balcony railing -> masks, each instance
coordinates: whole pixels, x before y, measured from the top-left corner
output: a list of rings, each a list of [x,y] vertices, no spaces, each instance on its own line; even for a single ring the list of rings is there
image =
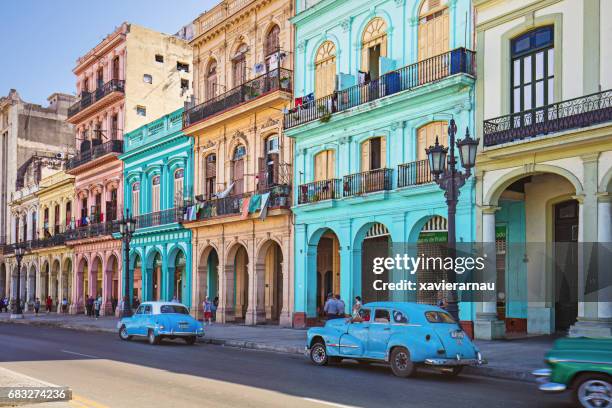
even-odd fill
[[[483,126],[484,146],[489,147],[497,145],[531,138],[537,136],[604,123],[612,120],[612,90],[608,90],[589,95],[560,102],[529,110],[511,114],[484,121]]]
[[[105,143],[93,146],[91,149],[83,151],[79,153],[74,157],[68,160],[66,167],[68,170],[73,169],[79,166],[87,163],[95,159],[106,155],[110,153],[123,153],[123,142],[120,140],[111,140]]]
[[[106,222],[98,223],[93,223],[88,225],[79,227],[68,231],[65,233],[66,237],[66,241],[76,240],[95,237],[100,236],[111,235],[112,233],[119,232],[119,221],[110,221]]]
[[[136,217],[136,228],[145,228],[153,226],[158,226],[168,224],[181,222],[183,220],[184,208],[180,207],[160,211],[151,213],[143,214]]]
[[[459,48],[454,50],[447,52],[385,74],[376,79],[366,83],[353,86],[295,108],[284,115],[284,129],[290,128],[319,119],[327,122],[333,113],[344,111],[352,108],[396,93],[412,89],[422,85],[440,80],[452,75],[462,73],[475,76],[475,52],[463,48]]]
[[[208,200],[198,203],[195,210],[196,214],[191,216],[192,206],[186,206],[185,220],[191,221],[211,219],[216,217],[241,214],[243,210],[244,200],[257,194],[261,194],[261,192],[252,192]],[[268,208],[289,208],[291,204],[290,200],[291,194],[291,186],[286,184],[271,187],[268,191],[270,194],[267,205]]]
[[[380,191],[389,190],[392,188],[392,169],[384,168],[348,175],[343,177],[343,196],[346,197]]]
[[[399,188],[403,187],[430,183],[434,181],[430,171],[428,160],[421,160],[413,162],[398,165],[398,186]]]
[[[183,128],[187,127],[195,123],[222,112],[259,97],[270,92],[280,90],[288,92],[292,92],[292,71],[280,68],[257,77],[203,103],[195,106],[187,110],[183,113]]]
[[[329,179],[327,180],[322,180],[300,185],[298,191],[298,204],[307,204],[332,199],[338,199],[342,197],[343,190],[342,189],[342,180],[338,179]]]
[[[69,107],[68,112],[68,117],[71,117],[75,115],[103,98],[113,92],[119,92],[124,93],[125,89],[125,81],[123,80],[113,79],[99,87],[95,91],[89,92],[84,92],[79,100]]]

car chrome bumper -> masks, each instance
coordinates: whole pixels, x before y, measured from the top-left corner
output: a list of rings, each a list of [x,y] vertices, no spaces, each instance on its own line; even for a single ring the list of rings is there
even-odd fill
[[[545,368],[547,369],[539,369],[532,372],[532,375],[536,377],[536,380],[539,384],[538,388],[541,391],[549,393],[559,393],[564,391],[568,388],[565,384],[550,382],[549,383],[549,379],[552,373],[551,369]]]
[[[163,336],[177,336],[175,337],[184,336],[194,336],[201,337],[205,334],[202,332],[192,332],[172,331],[163,331],[159,330],[156,334]]]
[[[423,362],[427,365],[436,366],[479,366],[487,363],[487,359],[459,359],[437,358],[433,358],[431,359],[427,359]]]

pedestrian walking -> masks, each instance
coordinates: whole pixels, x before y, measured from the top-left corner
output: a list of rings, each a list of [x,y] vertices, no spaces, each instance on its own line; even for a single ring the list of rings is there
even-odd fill
[[[102,300],[101,296],[94,301],[94,305],[95,319],[98,319],[100,315],[100,311],[102,304]]]
[[[38,298],[36,298],[34,303],[34,307],[35,315],[38,316],[41,304],[40,299]]]
[[[0,309],[3,309],[4,311],[4,312],[8,313],[8,309],[9,301],[7,297],[5,296],[0,302]]]
[[[65,296],[62,300],[61,309],[62,313],[67,313],[68,309],[68,301],[66,297]]]
[[[46,310],[47,314],[51,312],[53,302],[51,296],[47,296],[46,303]]]
[[[212,325],[212,304],[210,301],[208,296],[206,296],[203,305],[204,318],[203,321],[205,325],[207,320],[209,325]]]
[[[327,299],[327,300],[324,306],[324,312],[327,320],[329,320],[337,318],[337,302],[332,293],[329,293]]]
[[[336,300],[336,306],[338,317],[345,317],[346,313],[345,314],[346,307],[344,302],[341,298],[339,294],[338,294],[335,296]]]
[[[117,303],[118,303],[116,298],[112,297],[111,299],[111,303],[112,311],[113,315],[115,315],[115,312],[117,307]]]
[[[219,303],[219,297],[217,296],[215,296],[214,300],[213,298],[212,311],[213,319],[216,323],[216,315]]]
[[[86,313],[87,317],[91,317],[93,314],[93,299],[89,296],[87,296],[86,299],[85,303],[86,309]]]

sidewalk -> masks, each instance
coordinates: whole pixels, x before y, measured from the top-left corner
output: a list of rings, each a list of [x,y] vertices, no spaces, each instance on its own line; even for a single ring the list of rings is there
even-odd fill
[[[531,374],[532,370],[543,367],[544,353],[551,348],[554,338],[550,336],[541,336],[522,339],[494,341],[475,341],[483,355],[488,361],[487,365],[480,367],[466,367],[465,373],[474,375],[526,381],[533,381]],[[230,347],[278,352],[302,355],[304,350],[306,331],[302,330],[282,328],[275,326],[249,326],[226,324],[214,324],[210,326],[205,326],[205,336],[202,342]],[[31,314],[26,314],[23,320],[10,321],[9,314],[4,313],[0,315],[0,323],[7,322],[64,328],[87,331],[111,332],[116,334],[116,325],[117,319],[113,317],[102,317],[97,320],[82,315],[40,314],[37,318]]]

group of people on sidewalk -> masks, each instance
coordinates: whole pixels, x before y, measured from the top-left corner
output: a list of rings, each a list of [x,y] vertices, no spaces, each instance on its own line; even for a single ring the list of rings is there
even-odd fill
[[[204,312],[203,321],[205,325],[208,321],[208,325],[212,325],[212,320],[216,321],[216,312],[218,307],[219,299],[217,295],[212,302],[210,300],[208,296],[206,296],[203,302],[203,314]]]

